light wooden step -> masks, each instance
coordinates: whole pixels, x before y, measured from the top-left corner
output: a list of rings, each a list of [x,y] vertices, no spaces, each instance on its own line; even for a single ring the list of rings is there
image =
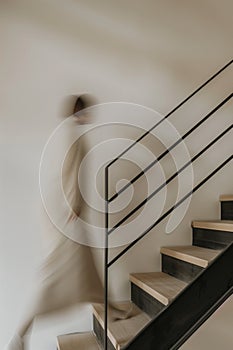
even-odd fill
[[[163,304],[168,305],[187,285],[187,283],[177,279],[165,273],[161,272],[152,272],[150,273],[136,273],[130,275],[130,281],[139,287],[153,297]]]
[[[233,220],[215,220],[213,221],[193,221],[192,223],[192,227],[197,228],[207,229],[212,230],[224,231],[229,232],[233,232]]]
[[[214,250],[200,247],[196,246],[173,246],[171,247],[162,247],[160,252],[165,255],[196,265],[204,268],[208,266],[211,261],[216,258],[217,255],[219,254],[220,250]]]
[[[97,339],[93,332],[90,332],[86,333],[77,333],[69,334],[58,336],[57,340],[57,344],[58,350],[101,350],[101,348],[97,341]]]
[[[233,201],[233,194],[231,195],[222,195],[221,194],[220,199],[221,203],[223,201]]]
[[[132,306],[132,310],[131,317],[128,319],[122,320],[118,320],[114,321],[115,314],[114,311],[110,311],[109,314],[108,337],[111,342],[116,350],[122,349],[130,340],[134,338],[137,333],[146,326],[146,325],[151,319],[147,314],[142,311],[134,304],[130,302],[125,302],[116,304],[120,309],[129,310]],[[98,321],[102,328],[104,328],[104,305],[100,304],[93,304],[93,313]]]

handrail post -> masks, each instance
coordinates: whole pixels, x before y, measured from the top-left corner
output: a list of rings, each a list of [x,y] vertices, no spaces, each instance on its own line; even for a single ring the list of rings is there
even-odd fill
[[[104,255],[105,253],[104,262],[104,350],[107,350],[108,344],[107,345],[108,339],[107,331],[108,323],[108,248],[109,250],[108,243],[108,233],[109,219],[109,215],[108,211],[109,211],[108,193],[109,181],[109,177],[108,166],[106,166],[105,169],[105,240]]]

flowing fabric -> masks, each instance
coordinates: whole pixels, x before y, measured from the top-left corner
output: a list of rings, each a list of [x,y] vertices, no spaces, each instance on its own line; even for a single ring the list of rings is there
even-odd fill
[[[52,242],[53,246],[41,269],[42,279],[42,291],[39,303],[39,312],[46,312],[61,307],[67,306],[74,303],[83,302],[103,302],[103,295],[104,295],[102,283],[97,270],[93,256],[93,252],[94,248],[80,244],[70,239],[49,224],[48,223],[47,230],[54,235]],[[70,206],[70,213],[67,219],[67,226],[70,220],[78,220],[79,215],[84,216],[87,209],[85,202],[82,197],[78,183],[78,172],[82,161],[87,151],[85,137],[82,137],[79,141],[75,142],[70,149],[65,159],[62,171],[62,179],[63,187],[67,202]]]
[[[30,308],[27,316],[20,326],[16,334],[5,348],[5,350],[24,350],[23,338],[36,316],[48,313],[74,304],[83,302],[94,303],[102,303],[104,298],[104,290],[93,255],[95,248],[83,245],[67,237],[53,224],[46,211],[47,210],[43,210],[43,215],[45,220],[43,220],[44,225],[43,229],[48,240],[51,242],[49,252],[42,265],[40,272],[41,276],[37,293]],[[87,207],[82,197],[78,182],[78,174],[80,165],[87,151],[85,139],[82,137],[72,145],[67,154],[62,171],[62,182],[65,196],[70,208],[68,216],[64,221],[67,225],[74,220],[78,220],[80,216],[85,217]],[[110,308],[114,309],[116,316],[115,320],[131,317],[131,307],[128,311],[119,309],[110,301]],[[64,204],[54,201],[55,208],[64,206]]]

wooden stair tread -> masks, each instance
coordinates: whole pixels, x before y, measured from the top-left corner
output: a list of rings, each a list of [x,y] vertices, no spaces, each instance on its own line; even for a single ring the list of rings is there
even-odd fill
[[[196,246],[172,246],[170,247],[162,247],[161,250],[161,254],[164,254],[174,258],[179,259],[192,264],[197,265],[204,268],[208,266],[211,261],[219,254],[220,250],[214,250],[200,247]]]
[[[196,228],[200,228],[212,230],[217,230],[222,231],[233,232],[233,220],[214,220],[212,221],[193,221],[192,223],[192,227]]]
[[[58,350],[100,350],[101,348],[97,341],[97,339],[93,332],[89,332],[85,333],[75,333],[57,336],[57,342]]]
[[[233,201],[233,194],[229,195],[221,195],[220,197],[220,201]]]
[[[187,283],[177,279],[165,273],[161,272],[152,272],[148,273],[140,273],[130,274],[130,281],[135,284],[153,297],[155,298],[163,304],[168,305],[187,285]]]
[[[132,306],[132,312],[130,318],[123,320],[114,320],[115,315],[116,315],[115,311],[110,310],[109,313],[108,336],[115,349],[119,350],[123,348],[130,340],[134,338],[137,333],[146,326],[146,324],[152,319],[148,315],[141,310],[134,304],[131,302],[125,302],[123,303],[115,303],[116,306],[123,310],[129,310]],[[93,304],[93,311],[94,315],[102,327],[104,328],[104,304]]]

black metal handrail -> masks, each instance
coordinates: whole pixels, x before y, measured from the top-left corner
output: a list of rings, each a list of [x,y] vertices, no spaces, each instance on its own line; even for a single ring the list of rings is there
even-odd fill
[[[207,120],[219,109],[224,105],[233,97],[233,93],[232,93],[219,104],[200,121],[196,124],[173,144],[169,147],[156,159],[152,162],[151,162],[149,166],[141,172],[143,174],[150,169],[156,164],[163,158],[173,149],[184,140],[194,131]],[[148,198],[143,201],[135,208],[121,220],[116,224],[108,232],[108,234],[111,234],[117,228],[121,225],[138,210],[145,204],[147,200],[151,199],[154,195],[150,195]],[[198,157],[204,152],[203,150],[199,153]],[[166,185],[166,181],[162,186],[162,188]],[[158,193],[155,190],[154,194]],[[189,162],[187,165],[191,164]]]
[[[104,349],[107,350],[107,344],[108,338],[107,334],[108,318],[108,268],[112,266],[115,262],[144,237],[157,225],[169,215],[174,210],[178,207],[205,183],[229,162],[232,160],[233,156],[229,157],[189,192],[173,206],[168,210],[158,219],[145,230],[138,238],[133,241],[109,262],[109,234],[111,233],[125,221],[136,211],[140,208],[149,200],[156,195],[159,191],[176,177],[181,172],[199,157],[208,149],[228,132],[232,129],[232,125],[227,128],[206,146],[188,162],[160,186],[148,197],[143,201],[109,231],[109,203],[112,201],[121,193],[139,178],[182,141],[195,130],[228,101],[233,97],[233,92],[227,97],[200,121],[187,132],[154,161],[136,176],[116,194],[109,198],[109,168],[129,150],[159,125],[185,103],[211,81],[215,78],[229,66],[232,64],[233,60],[232,60],[210,78],[196,90],[177,106],[156,124],[146,132],[105,167],[105,228],[106,232],[105,237],[105,266],[104,279],[105,283],[104,294],[105,310],[104,314],[105,318],[104,323]]]
[[[107,350],[107,346],[108,338],[107,334],[108,318],[108,268],[110,267],[121,257],[130,249],[144,237],[156,226],[162,221],[174,210],[178,207],[187,199],[201,187],[211,178],[226,165],[233,159],[233,156],[231,155],[213,171],[207,176],[197,185],[180,200],[165,213],[154,223],[149,227],[148,227],[146,231],[131,243],[115,257],[109,262],[107,262],[108,260],[105,260],[105,295],[104,293],[105,300],[105,304],[104,317],[105,315],[104,324],[104,349]],[[105,257],[108,259],[108,245],[106,245],[105,248]],[[108,239],[104,243],[108,244]],[[105,236],[108,237],[108,235]],[[106,253],[107,249],[107,255]]]
[[[116,229],[120,226],[137,211],[144,205],[149,201],[167,185],[181,173],[191,164],[197,159],[204,153],[228,132],[233,128],[233,126],[231,125],[227,128],[220,134],[214,139],[198,153],[186,163],[176,172],[171,176],[161,185],[146,198],[141,202],[131,211],[111,229],[108,232],[109,235]]]
[[[233,60],[231,60],[222,68],[218,71],[205,82],[186,98],[173,109],[164,117],[160,120],[147,131],[143,134],[128,147],[122,152],[114,159],[110,162],[109,162],[107,166],[108,168],[118,160],[132,148],[143,139],[168,118],[172,115],[189,100],[219,75],[230,66],[233,62]],[[136,181],[147,171],[152,167],[148,166],[148,168],[147,168],[142,171],[137,175],[128,183],[123,187],[109,199],[109,202],[113,201],[116,198],[132,184]]]
[[[207,176],[197,185],[173,206],[168,210],[161,216],[151,225],[145,230],[143,234],[142,234],[136,239],[132,242],[123,250],[110,261],[107,265],[108,268],[112,265],[130,249],[144,237],[156,226],[168,216],[174,210],[178,207],[187,199],[194,193],[205,183],[213,176],[223,167],[229,162],[233,159],[233,156],[231,155],[212,172]]]

